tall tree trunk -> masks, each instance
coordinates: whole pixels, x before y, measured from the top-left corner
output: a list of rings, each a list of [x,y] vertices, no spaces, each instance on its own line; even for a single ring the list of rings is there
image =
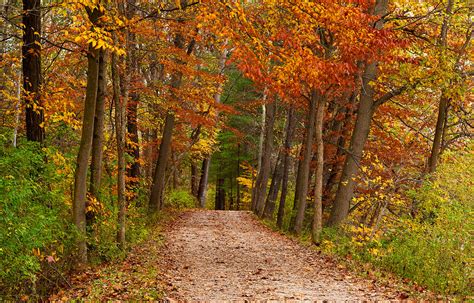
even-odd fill
[[[268,193],[263,213],[261,215],[263,218],[268,219],[272,218],[274,212],[275,206],[275,202],[277,198],[281,183],[283,175],[283,165],[284,151],[280,151],[278,155],[273,174],[270,187]]]
[[[304,154],[305,150],[303,144],[299,151],[298,155],[298,161],[296,177],[296,179],[295,188],[292,211],[296,211],[297,207],[298,196],[301,190],[301,184],[304,182],[301,182],[302,173],[303,169],[303,162]],[[294,225],[294,220],[295,218],[293,216],[292,220],[293,220],[291,224]],[[306,136],[307,129],[304,130],[304,135]]]
[[[312,241],[317,244],[321,243],[320,242],[320,238],[322,229],[322,206],[323,184],[324,155],[323,130],[324,117],[324,113],[325,105],[326,101],[324,97],[320,97],[318,101],[316,115],[315,127],[316,159],[315,179],[314,202],[314,214],[312,226]]]
[[[135,33],[130,33],[130,65],[130,73],[132,78],[131,83],[135,84],[133,88],[130,91],[130,99],[127,105],[127,130],[129,142],[127,145],[127,152],[130,156],[132,160],[130,165],[127,169],[127,176],[130,183],[126,186],[132,191],[135,189],[138,183],[140,175],[140,151],[138,127],[137,115],[138,111],[138,107],[140,100],[140,95],[136,84],[140,81],[139,77],[138,58]]]
[[[216,187],[215,206],[215,210],[225,210],[225,195],[224,182],[224,178],[218,178],[217,181]]]
[[[333,136],[329,144],[335,144],[337,149],[335,154],[332,158],[331,164],[327,164],[325,163],[324,167],[323,190],[323,201],[329,201],[331,198],[334,186],[337,184],[337,178],[339,173],[342,169],[343,162],[339,161],[344,155],[345,147],[347,140],[350,136],[350,127],[352,115],[352,111],[345,106],[340,112],[340,114],[344,114],[344,119],[338,122],[333,125],[333,132],[343,132],[337,136]],[[356,95],[354,92],[350,98],[350,104],[355,104]]]
[[[172,137],[175,121],[175,116],[172,111],[168,111],[165,118],[165,123],[157,161],[155,171],[149,204],[149,210],[151,214],[161,209],[163,202],[163,197],[165,185],[165,179],[167,163],[171,151]],[[178,71],[174,71],[171,78],[171,87],[174,89],[178,89],[181,85],[182,77],[182,73]],[[185,49],[184,38],[181,34],[176,34],[174,41],[174,46],[181,49]],[[195,43],[194,39],[188,47],[187,52],[188,56],[192,53]],[[184,62],[177,62],[182,64]]]
[[[98,198],[98,194],[100,187],[102,169],[104,126],[105,99],[106,91],[105,93],[106,85],[106,70],[105,51],[100,49],[99,54],[99,64],[98,87],[96,99],[96,107],[94,119],[94,126],[92,148],[92,153],[90,169],[91,174],[90,185],[90,192],[94,197]]]
[[[165,122],[162,139],[160,145],[155,171],[149,204],[149,208],[151,213],[155,212],[161,209],[163,200],[163,195],[165,184],[166,165],[170,155],[171,150],[172,136],[175,121],[175,117],[172,112],[168,112],[165,118]]]
[[[443,90],[441,95],[439,104],[438,109],[438,114],[433,143],[430,156],[428,160],[428,173],[432,173],[435,172],[439,159],[443,137],[444,132],[446,127],[445,122],[448,112],[449,99],[446,95],[445,91]],[[447,48],[447,38],[449,26],[449,20],[452,13],[453,4],[454,0],[448,0],[445,13],[446,12],[441,29],[438,44],[445,52]]]
[[[261,168],[259,174],[257,178],[255,194],[254,198],[255,200],[255,209],[257,215],[262,216],[264,210],[265,204],[265,200],[267,189],[267,184],[271,169],[271,156],[273,148],[273,140],[274,124],[276,112],[276,101],[265,104],[266,110],[266,118],[265,129],[264,144],[262,156],[262,161]]]
[[[196,163],[193,161],[191,161],[191,166],[190,164],[191,172],[191,178],[190,182],[191,192],[192,196],[198,198],[198,192],[199,188],[198,179],[198,169]]]
[[[436,168],[439,160],[443,136],[444,131],[446,126],[444,121],[446,120],[449,101],[449,98],[443,93],[440,99],[438,110],[438,114],[433,143],[429,159],[428,160],[428,173],[432,173],[436,171]]]
[[[293,231],[294,233],[299,234],[302,229],[307,201],[309,171],[310,169],[310,163],[312,156],[312,149],[314,133],[316,108],[319,96],[317,92],[313,91],[310,98],[309,103],[308,115],[306,129],[306,135],[304,144],[302,148],[304,148],[304,152],[302,161],[301,166],[301,172],[300,179],[297,181],[301,182],[299,189],[299,192],[296,193],[297,199],[294,203],[297,203],[296,214],[294,222]]]
[[[211,159],[211,155],[209,155],[203,160],[201,172],[201,177],[199,181],[198,194],[197,198],[198,198],[199,205],[201,208],[205,207],[207,196],[207,188],[208,184],[210,163]],[[223,75],[227,59],[228,50],[224,50],[220,55],[219,64],[219,75]],[[221,103],[221,95],[222,95],[221,91],[223,87],[223,83],[220,83],[214,96],[214,100],[217,104]],[[217,112],[216,117],[216,125],[219,119],[219,115]]]
[[[128,95],[127,70],[123,75],[122,79],[118,70],[119,66],[117,55],[113,52],[112,57],[112,65],[113,97],[115,109],[115,116],[117,147],[117,171],[118,169],[117,180],[118,223],[117,230],[117,242],[122,250],[125,246],[126,210],[126,186],[125,182],[126,168],[125,154],[126,138],[126,110]],[[123,89],[119,89],[121,85]]]
[[[284,146],[283,171],[281,190],[278,212],[277,217],[277,226],[281,229],[283,224],[283,220],[285,213],[285,208],[287,192],[289,175],[290,162],[291,160],[290,151],[294,134],[294,131],[296,123],[296,119],[294,119],[294,109],[290,107],[288,110],[287,124],[286,129],[286,134]]]
[[[79,232],[78,239],[78,263],[87,263],[86,228],[85,208],[87,196],[87,173],[89,157],[91,152],[94,125],[94,121],[98,83],[99,59],[99,51],[90,45],[87,57],[88,59],[88,69],[86,95],[84,105],[84,109],[81,138],[77,160],[75,175],[73,202],[73,220]],[[98,15],[98,11],[94,10],[93,16]]]
[[[360,102],[356,121],[352,135],[350,146],[345,161],[334,203],[328,223],[330,225],[336,225],[342,222],[347,216],[349,212],[351,200],[353,196],[355,185],[355,178],[358,172],[358,166],[362,156],[364,146],[368,138],[373,114],[375,110],[374,89],[371,83],[376,80],[377,68],[377,62],[366,63],[364,72],[362,76],[362,82]],[[382,16],[387,12],[388,0],[376,0],[374,15]],[[376,29],[381,29],[383,25],[383,20],[378,20],[375,25]]]
[[[41,61],[41,4],[40,0],[23,0],[23,11],[22,22],[24,26],[22,52],[22,68],[23,76],[24,102],[26,106],[26,135],[28,140],[43,143],[45,136],[44,125],[44,109],[42,108],[41,87],[42,82]]]
[[[207,192],[207,187],[209,175],[209,170],[211,159],[210,155],[209,157],[205,158],[202,163],[201,174],[198,191],[198,200],[200,208],[205,208],[206,204]]]
[[[237,166],[236,185],[236,210],[240,210],[240,204],[241,200],[240,195],[240,184],[237,178],[241,177],[240,176],[240,153],[241,147],[240,143],[237,143]]]

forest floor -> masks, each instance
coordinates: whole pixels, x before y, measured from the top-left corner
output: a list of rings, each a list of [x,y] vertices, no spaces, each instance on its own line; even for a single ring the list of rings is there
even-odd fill
[[[321,255],[316,251],[266,227],[249,212],[225,211],[206,211],[195,210],[183,212],[164,229],[164,241],[159,239],[151,241],[134,249],[123,263],[88,272],[76,278],[72,289],[55,295],[50,299],[61,300],[75,298],[83,298],[105,300],[150,300],[162,298],[172,301],[216,301],[229,300],[248,301],[259,300],[300,301],[304,300],[371,301],[405,299],[406,295],[394,286],[381,285],[374,280],[361,278],[343,268],[329,258]]]

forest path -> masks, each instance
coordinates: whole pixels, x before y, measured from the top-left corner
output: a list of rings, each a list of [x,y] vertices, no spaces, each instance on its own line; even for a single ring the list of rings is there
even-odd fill
[[[160,261],[168,287],[166,299],[182,301],[262,300],[334,300],[369,301],[393,299],[399,298],[397,292],[376,285],[373,281],[356,278],[316,252],[264,226],[249,212],[225,211],[186,211],[175,221],[165,234],[164,259]]]

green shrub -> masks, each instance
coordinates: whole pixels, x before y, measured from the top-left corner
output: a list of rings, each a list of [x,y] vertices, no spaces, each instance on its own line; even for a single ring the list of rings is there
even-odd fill
[[[184,208],[192,208],[196,207],[197,203],[197,201],[195,197],[191,195],[188,191],[180,189],[177,189],[172,191],[168,193],[167,198],[167,205],[173,208],[181,209]]]
[[[20,142],[20,148],[9,147],[9,142],[4,138],[0,138],[0,280],[2,297],[12,294],[18,294],[18,291],[28,289],[30,293],[41,292],[42,285],[38,280],[38,273],[45,270],[45,267],[56,269],[64,264],[63,260],[71,247],[74,230],[69,223],[69,209],[64,198],[64,177],[54,162],[55,151],[48,149],[42,149],[36,144],[24,142]]]

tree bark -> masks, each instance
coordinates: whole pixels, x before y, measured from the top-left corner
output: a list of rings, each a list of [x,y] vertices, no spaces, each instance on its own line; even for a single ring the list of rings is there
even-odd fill
[[[201,177],[199,181],[198,194],[197,196],[200,208],[204,208],[205,207],[207,196],[207,188],[208,184],[210,163],[211,159],[211,154],[203,160],[201,173]],[[222,75],[224,73],[225,65],[226,64],[228,51],[224,50],[220,55],[219,66],[219,75]],[[214,100],[217,104],[221,103],[221,97],[222,83],[220,83],[217,90],[216,94],[214,96]],[[216,117],[216,125],[219,119],[219,115],[217,112]]]
[[[354,179],[358,172],[358,166],[362,156],[364,146],[368,138],[373,114],[375,110],[374,89],[371,83],[376,80],[377,68],[377,62],[371,62],[366,64],[362,77],[362,83],[359,107],[348,153],[346,157],[341,177],[331,213],[328,223],[330,225],[337,225],[344,221],[349,212],[351,200],[353,196],[355,185]],[[387,12],[388,0],[376,0],[374,15],[382,16]],[[376,22],[375,27],[380,30],[383,26],[383,19]]]
[[[73,198],[73,221],[78,230],[79,234],[77,239],[78,255],[78,264],[87,263],[87,256],[86,211],[85,207],[87,198],[87,175],[89,158],[91,154],[94,126],[94,121],[97,98],[99,74],[99,50],[94,48],[90,43],[87,56],[88,61],[87,74],[86,94],[84,104],[84,110],[81,137],[76,165]],[[86,9],[90,21],[96,26],[102,12],[97,8],[91,9]]]
[[[165,183],[166,165],[170,155],[171,150],[172,136],[175,121],[175,117],[172,112],[168,112],[165,118],[165,122],[162,139],[160,145],[158,157],[154,176],[149,205],[149,209],[152,214],[162,208],[164,187],[165,187]]]
[[[284,146],[283,171],[281,190],[278,212],[277,217],[277,225],[280,229],[282,228],[285,211],[285,208],[287,192],[289,175],[290,162],[291,160],[290,151],[292,144],[296,122],[296,119],[294,119],[294,109],[289,107],[288,112],[286,131],[286,136]]]
[[[270,187],[268,193],[263,213],[262,212],[261,217],[268,219],[272,218],[274,212],[275,206],[275,202],[277,198],[281,183],[283,175],[283,165],[284,151],[280,151],[278,155],[273,174]]]
[[[316,113],[315,130],[316,156],[315,182],[314,199],[314,214],[312,226],[312,239],[313,243],[318,244],[320,243],[320,239],[322,228],[322,207],[323,185],[324,156],[323,129],[325,106],[326,101],[324,97],[320,97],[318,101]]]
[[[306,129],[306,134],[305,141],[303,146],[304,150],[303,157],[301,165],[301,173],[300,177],[299,182],[301,182],[299,190],[295,195],[297,196],[297,201],[294,202],[297,204],[295,220],[294,221],[293,232],[299,235],[302,229],[307,201],[308,186],[309,180],[308,181],[310,167],[310,163],[312,156],[312,148],[314,136],[315,118],[317,103],[320,97],[317,92],[313,91],[310,98],[309,103],[308,115]]]
[[[205,158],[202,163],[201,174],[198,191],[198,200],[200,208],[205,208],[206,204],[207,192],[207,187],[209,174],[209,170],[211,159],[210,155],[209,157]]]
[[[446,120],[449,101],[449,98],[443,93],[440,99],[438,109],[438,113],[437,120],[434,137],[433,139],[433,143],[429,159],[428,160],[428,173],[434,173],[436,170],[440,155],[443,136],[444,131],[446,126],[444,121]]]
[[[92,142],[93,134],[97,91],[98,81],[99,51],[91,46],[89,46],[89,51],[87,56],[88,60],[88,70],[86,94],[84,105],[84,113],[82,127],[81,140],[76,164],[73,201],[73,221],[78,229],[79,233],[77,245],[78,245],[78,263],[87,263],[86,228],[85,208],[87,196],[87,171]]]
[[[266,109],[266,118],[265,129],[264,144],[262,156],[262,165],[258,176],[257,177],[255,194],[254,198],[255,210],[257,215],[262,216],[264,210],[265,204],[265,200],[267,189],[267,184],[271,169],[271,155],[273,147],[273,139],[274,125],[276,110],[276,101],[265,105]]]
[[[198,169],[196,163],[193,161],[192,161],[190,166],[191,170],[191,179],[190,181],[191,193],[194,197],[198,198],[198,192],[199,188],[198,179]]]
[[[130,99],[127,104],[127,130],[129,143],[127,145],[127,152],[132,160],[129,167],[127,169],[127,176],[129,181],[127,186],[132,192],[138,184],[140,176],[140,151],[138,127],[137,115],[138,113],[138,107],[140,100],[140,95],[136,86],[136,84],[130,91]],[[129,47],[130,53],[130,67],[131,83],[137,84],[139,80],[138,58],[137,51],[136,38],[134,33],[129,33],[130,41]]]
[[[155,171],[149,204],[149,212],[154,213],[162,208],[163,200],[163,196],[165,185],[165,179],[167,162],[169,158],[171,150],[172,137],[175,121],[175,117],[173,112],[169,110],[166,115],[164,128]],[[182,72],[174,71],[171,78],[171,86],[173,89],[177,89],[181,86],[182,76]],[[174,46],[181,49],[184,49],[184,37],[180,34],[176,34],[174,41]],[[187,51],[188,56],[192,53],[195,42],[193,39],[190,44]]]
[[[23,9],[22,22],[24,26],[22,52],[22,63],[23,81],[25,110],[26,118],[26,136],[29,141],[43,142],[45,137],[44,124],[44,109],[42,108],[41,87],[42,82],[41,61],[41,4],[40,0],[23,0]]]
[[[442,91],[438,108],[438,114],[433,143],[429,159],[428,160],[428,173],[432,173],[436,171],[436,169],[441,151],[441,147],[443,139],[443,135],[446,127],[445,122],[448,112],[449,99],[446,95],[445,91]],[[447,39],[449,24],[449,20],[452,13],[453,4],[453,0],[448,0],[445,13],[446,12],[441,29],[438,45],[445,51],[447,47]]]
[[[225,198],[224,179],[222,178],[218,178],[216,186],[215,206],[215,210],[225,210]]]
[[[93,135],[92,152],[90,170],[91,174],[90,185],[90,193],[96,198],[98,198],[102,173],[102,163],[103,153],[104,121],[106,86],[106,70],[105,51],[100,49],[99,54],[98,89],[96,99],[96,107],[94,119],[94,128]]]
[[[115,125],[117,144],[117,193],[118,214],[117,231],[117,242],[120,248],[123,249],[125,245],[126,219],[126,186],[125,182],[126,168],[125,156],[126,136],[126,110],[128,95],[128,87],[126,72],[123,75],[124,78],[120,79],[120,74],[118,70],[119,65],[117,56],[114,52],[112,55],[112,65],[113,97],[115,109]],[[120,82],[122,82],[122,89],[120,89]]]

